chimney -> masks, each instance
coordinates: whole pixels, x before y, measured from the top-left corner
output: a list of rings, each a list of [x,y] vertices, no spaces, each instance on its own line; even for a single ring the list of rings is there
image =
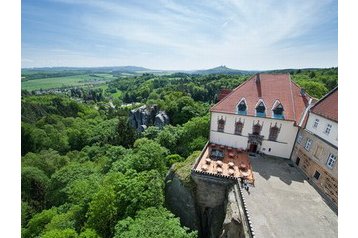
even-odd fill
[[[260,73],[256,74],[256,78],[255,81],[257,89],[258,97],[262,98],[260,97],[262,97],[261,84],[260,78],[260,74],[258,74]]]
[[[301,88],[300,93],[303,98],[306,94],[305,93],[305,89],[303,88]]]
[[[255,80],[256,84],[260,84],[260,75],[258,72],[256,75],[256,82]]]

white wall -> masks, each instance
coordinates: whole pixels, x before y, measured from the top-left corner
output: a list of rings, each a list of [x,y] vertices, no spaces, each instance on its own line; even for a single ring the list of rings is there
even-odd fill
[[[321,138],[338,147],[338,123],[335,122],[320,116],[311,112],[308,119],[306,126],[306,130],[307,130]],[[327,124],[331,124],[332,126],[330,133],[327,135],[325,132],[327,125]],[[319,123],[316,129],[313,127],[315,120],[315,119],[319,119]]]
[[[262,145],[258,148],[266,154],[280,157],[289,158],[294,144],[298,128],[294,126],[294,122],[267,118],[255,117],[232,114],[221,113],[211,112],[210,138],[210,142],[237,148],[248,148],[248,134],[253,132],[252,131],[253,124],[259,120],[261,125],[263,124],[261,133],[264,137]],[[274,125],[276,121],[279,128],[281,124],[281,129],[278,135],[277,142],[273,141],[268,141],[270,127],[270,123]],[[244,123],[242,135],[235,135],[235,118],[238,122],[240,118]],[[217,129],[218,118],[221,118],[222,115],[225,120],[225,125],[224,132],[218,132]],[[268,151],[270,147],[272,151]]]

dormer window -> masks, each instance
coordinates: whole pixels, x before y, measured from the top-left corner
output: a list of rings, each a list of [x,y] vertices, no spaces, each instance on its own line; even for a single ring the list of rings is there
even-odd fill
[[[245,100],[246,99],[242,99],[239,103],[237,107],[237,110],[238,114],[245,115],[247,115],[247,106]]]
[[[256,107],[256,116],[263,117],[267,116],[265,114],[265,112],[266,108],[263,102],[262,100],[261,103],[260,101]]]
[[[284,119],[283,112],[284,110],[282,104],[279,104],[273,111],[273,117],[279,119]]]
[[[222,118],[218,120],[218,131],[220,132],[224,132],[225,122],[226,121]]]
[[[272,111],[272,117],[278,119],[284,119],[284,117],[283,113],[284,109],[281,103],[277,100],[276,100],[273,106]]]

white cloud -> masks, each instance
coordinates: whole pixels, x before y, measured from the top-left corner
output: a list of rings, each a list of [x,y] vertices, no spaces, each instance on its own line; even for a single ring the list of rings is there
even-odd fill
[[[202,68],[225,64],[234,67],[250,69],[255,68],[276,68],[283,64],[287,67],[299,67],[295,62],[295,56],[304,52],[307,55],[318,54],[333,56],[330,62],[334,64],[338,61],[336,56],[337,46],[333,47],[330,52],[320,52],[320,38],[316,43],[299,44],[299,39],[312,33],[318,27],[331,19],[333,14],[327,14],[333,1],[318,0],[290,1],[279,0],[263,1],[237,0],[219,1],[199,1],[183,3],[178,1],[161,0],[145,2],[145,6],[128,2],[106,1],[83,1],[55,0],[69,4],[79,4],[97,10],[84,12],[81,18],[84,28],[92,32],[97,37],[109,38],[115,42],[113,52],[123,51],[127,53],[113,57],[107,57],[116,60],[114,63],[126,61],[136,65],[143,65],[148,67],[169,69],[180,68]],[[320,60],[316,57],[304,58],[309,65]],[[108,63],[108,59],[102,61]]]

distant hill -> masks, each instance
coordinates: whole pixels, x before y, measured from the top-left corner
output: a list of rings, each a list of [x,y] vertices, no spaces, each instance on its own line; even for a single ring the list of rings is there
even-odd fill
[[[318,70],[322,68],[303,68],[301,69],[281,69],[271,70],[261,71],[261,73],[269,73],[276,74],[276,73],[278,74],[289,73],[291,74],[299,72],[307,71]]]
[[[252,74],[257,72],[259,71],[249,71],[233,69],[229,68],[225,66],[221,66],[217,67],[205,70],[200,70],[194,71],[191,73],[196,74],[206,75],[211,74],[222,74],[235,75],[233,74],[243,75]]]
[[[95,72],[101,72],[105,73],[114,72],[132,72],[130,73],[141,71],[150,71],[152,70],[143,67],[131,66],[110,66],[106,67],[51,67],[31,68],[25,68],[21,70],[24,72],[41,72],[45,71],[47,72],[72,71],[76,71]]]

